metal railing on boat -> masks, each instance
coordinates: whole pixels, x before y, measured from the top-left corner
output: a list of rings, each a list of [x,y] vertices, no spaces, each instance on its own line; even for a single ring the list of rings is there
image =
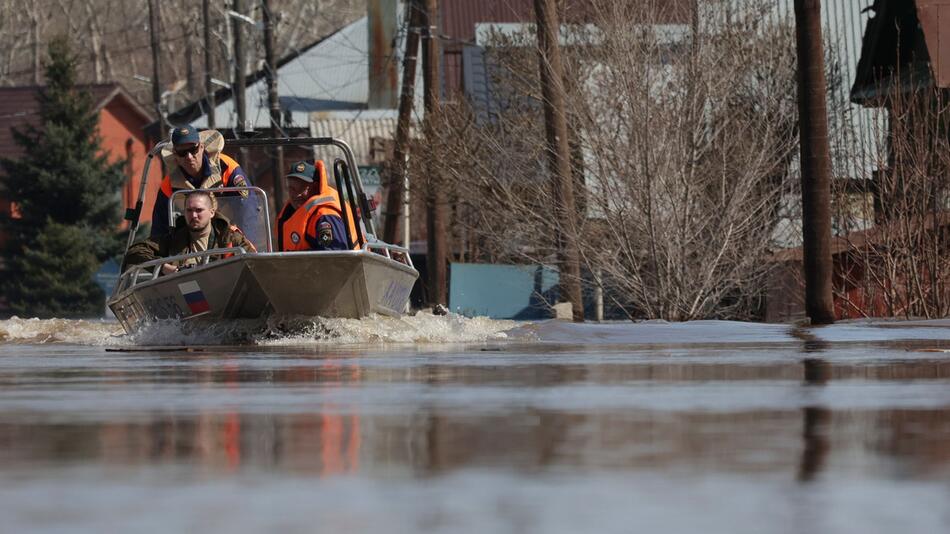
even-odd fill
[[[241,247],[231,247],[227,248],[220,248],[150,260],[130,267],[126,272],[122,273],[117,283],[114,294],[117,294],[140,283],[157,279],[161,274],[161,266],[167,263],[175,263],[194,258],[197,265],[204,265],[210,262],[211,257],[231,255],[243,255],[248,253]],[[186,269],[178,272],[184,272]]]

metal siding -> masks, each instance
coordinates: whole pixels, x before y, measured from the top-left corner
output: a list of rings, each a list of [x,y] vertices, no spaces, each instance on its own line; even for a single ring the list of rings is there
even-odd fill
[[[484,58],[484,48],[477,46],[467,46],[462,50],[465,93],[470,100],[479,120],[486,121],[493,110],[494,99],[490,90],[491,84]]]
[[[875,0],[825,0],[821,5],[822,33],[826,55],[835,59],[838,63],[841,81],[837,86],[829,86],[827,97],[830,114],[837,109],[841,113],[829,117],[829,121],[839,127],[831,132],[833,174],[837,178],[870,179],[879,159],[877,153],[883,142],[880,136],[884,130],[885,115],[878,109],[866,108],[850,102],[850,89],[855,79],[861,52],[863,31],[872,12],[866,9],[873,4]],[[767,17],[771,24],[790,24],[794,29],[794,0],[778,0]],[[732,0],[736,6],[749,5],[749,0]]]

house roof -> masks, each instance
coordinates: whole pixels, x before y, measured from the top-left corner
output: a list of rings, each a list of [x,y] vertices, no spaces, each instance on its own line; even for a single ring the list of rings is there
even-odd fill
[[[22,149],[14,142],[11,127],[22,128],[28,125],[38,126],[40,122],[40,106],[37,98],[38,92],[44,87],[37,85],[11,87],[0,87],[0,157],[15,157],[21,155]],[[120,85],[116,83],[108,84],[85,85],[78,88],[86,90],[91,94],[94,105],[93,111],[98,112],[117,99],[121,101],[131,110],[142,117],[143,123],[152,119],[151,114],[136,102],[134,98]]]
[[[307,129],[311,114],[316,113],[331,117],[335,114],[350,117],[361,114],[372,117],[379,113],[367,113],[369,93],[369,42],[367,17],[362,17],[324,38],[281,59],[277,66],[278,92],[285,127]],[[269,128],[270,122],[265,71],[263,69],[246,76],[246,118],[256,130]],[[237,126],[237,116],[232,99],[233,93],[229,87],[215,91],[215,121],[217,129],[226,130]],[[208,100],[203,97],[168,115],[169,122],[174,125],[189,123],[201,129],[208,126],[206,113]],[[421,109],[422,91],[416,91],[417,109]],[[422,86],[421,69],[417,69],[417,88]],[[157,133],[158,123],[149,124],[151,134]]]
[[[370,165],[385,157],[373,153],[372,139],[376,138],[381,139],[394,139],[395,135],[397,122],[396,117],[382,117],[378,118],[363,118],[359,120],[352,120],[337,118],[322,119],[318,118],[311,118],[311,137],[336,137],[345,140],[353,151],[357,165]],[[341,155],[337,147],[315,147],[315,158],[324,160],[329,166]]]

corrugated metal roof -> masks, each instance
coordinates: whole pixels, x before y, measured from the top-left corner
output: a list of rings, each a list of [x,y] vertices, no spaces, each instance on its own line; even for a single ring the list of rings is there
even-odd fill
[[[335,118],[312,118],[310,125],[311,135],[315,137],[334,137],[344,140],[353,150],[357,165],[369,165],[375,163],[372,152],[371,142],[372,138],[395,139],[397,117],[394,115],[389,117],[367,118],[360,117],[351,119]],[[315,158],[324,160],[329,167],[337,157],[342,157],[341,151],[334,147],[315,147]],[[382,159],[376,156],[375,160]]]

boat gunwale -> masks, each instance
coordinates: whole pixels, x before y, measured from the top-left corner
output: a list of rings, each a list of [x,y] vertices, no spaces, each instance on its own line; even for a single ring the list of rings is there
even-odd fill
[[[106,303],[110,306],[138,290],[171,281],[185,275],[200,273],[219,267],[245,260],[290,259],[348,257],[355,256],[374,261],[381,262],[418,278],[418,271],[413,267],[407,264],[371,251],[363,249],[359,250],[300,251],[286,252],[270,252],[237,254],[231,257],[225,258],[134,284],[110,297]],[[212,249],[205,252],[212,253],[220,249]],[[173,261],[175,257],[166,258]]]

